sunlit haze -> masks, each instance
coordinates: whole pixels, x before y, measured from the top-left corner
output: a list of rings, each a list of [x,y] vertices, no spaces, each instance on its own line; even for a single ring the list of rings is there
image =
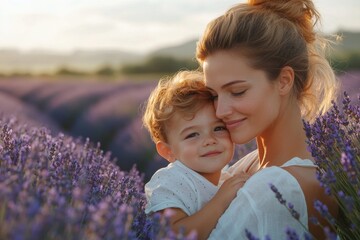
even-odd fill
[[[145,53],[158,48],[166,46],[176,45],[199,37],[208,22],[236,3],[246,1],[226,0],[105,0],[100,1],[96,0],[1,0],[0,17],[0,49],[38,50],[71,51],[79,49],[87,50],[100,49],[114,49],[132,52]],[[360,0],[314,0],[315,4],[322,15],[322,30],[327,33],[332,33],[339,30],[360,31]]]

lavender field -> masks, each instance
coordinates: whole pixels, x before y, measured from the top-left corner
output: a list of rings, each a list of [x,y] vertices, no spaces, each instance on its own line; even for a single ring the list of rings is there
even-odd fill
[[[110,152],[116,163],[122,170],[129,171],[135,163],[138,170],[143,174],[146,180],[159,168],[166,165],[166,161],[157,155],[154,146],[146,130],[142,127],[141,118],[142,105],[156,84],[156,79],[152,79],[134,82],[64,81],[46,81],[23,79],[0,79],[0,113],[9,116],[16,116],[18,120],[29,125],[44,126],[55,134],[61,132],[68,136],[79,137],[81,142],[89,138],[92,143],[100,142],[100,148],[106,152]],[[360,93],[360,71],[354,71],[338,75],[342,85],[342,91],[347,91],[354,103]]]
[[[156,80],[137,82],[70,82],[31,81],[28,79],[5,79],[0,81],[0,99],[1,103],[0,126],[0,239],[17,239],[32,240],[45,239],[94,240],[111,239],[148,240],[152,239],[167,240],[196,240],[196,233],[192,232],[186,236],[180,232],[176,234],[170,230],[169,221],[157,215],[147,216],[144,211],[145,206],[144,183],[158,168],[165,165],[166,161],[158,156],[148,134],[141,124],[141,113],[142,105],[156,84]],[[318,176],[320,182],[337,200],[346,218],[334,224],[341,239],[359,239],[360,235],[359,172],[360,168],[359,149],[359,124],[360,110],[359,106],[351,106],[348,98],[340,97],[340,109],[334,106],[331,111],[312,125],[305,123],[310,149],[319,166],[327,170]],[[360,72],[350,72],[339,76],[343,86],[342,91],[347,91],[354,105],[360,104],[358,97],[360,90]],[[250,144],[237,149],[240,156],[246,154],[254,146]],[[330,231],[324,229],[329,239],[339,239]],[[299,239],[295,233],[291,232],[287,239]],[[320,212],[324,209],[320,203]]]

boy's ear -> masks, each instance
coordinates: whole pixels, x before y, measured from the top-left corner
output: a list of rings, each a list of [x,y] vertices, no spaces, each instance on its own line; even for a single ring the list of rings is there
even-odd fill
[[[282,68],[279,75],[279,91],[281,95],[285,95],[289,93],[291,90],[294,84],[294,72],[293,68],[289,67],[290,66],[286,66]]]
[[[170,147],[167,143],[160,141],[156,143],[156,149],[159,154],[160,155],[168,161],[170,162],[174,162],[175,160],[174,154],[173,153]]]

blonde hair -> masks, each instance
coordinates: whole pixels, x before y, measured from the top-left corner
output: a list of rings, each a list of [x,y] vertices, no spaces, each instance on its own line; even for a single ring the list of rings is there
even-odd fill
[[[167,142],[167,137],[166,132],[169,121],[173,117],[175,113],[180,113],[185,117],[190,119],[194,117],[195,113],[206,104],[213,104],[211,93],[207,89],[205,86],[202,73],[198,71],[180,71],[171,78],[166,78],[160,79],[157,86],[150,95],[146,103],[145,111],[143,117],[143,124],[148,130],[151,136],[152,140],[156,143],[160,141]]]
[[[286,66],[292,67],[295,73],[295,78],[293,92],[300,103],[303,117],[307,120],[312,120],[317,114],[321,114],[327,111],[336,95],[337,85],[335,74],[325,56],[328,42],[324,37],[314,31],[314,25],[320,20],[320,16],[311,0],[249,0],[247,4],[238,4],[229,9],[226,13],[215,19],[208,24],[203,35],[197,44],[196,56],[200,64],[210,55],[219,50],[233,49],[249,59],[249,64],[256,69],[264,70],[270,80],[275,80],[282,68]]]

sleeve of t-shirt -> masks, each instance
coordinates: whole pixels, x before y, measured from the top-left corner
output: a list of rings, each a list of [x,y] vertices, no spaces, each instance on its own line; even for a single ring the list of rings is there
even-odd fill
[[[149,182],[145,186],[145,193],[147,200],[147,204],[145,208],[145,213],[148,214],[152,213],[169,208],[178,208],[185,212],[189,216],[197,210],[195,209],[196,203],[195,190],[190,181],[182,174],[178,172],[175,173],[171,171],[158,171],[154,174]]]
[[[247,239],[246,234],[246,229],[259,239],[264,239],[267,235],[272,239],[286,239],[286,229],[289,228],[293,229],[302,237],[307,227],[307,209],[304,195],[298,183],[295,178],[283,169],[276,167],[270,167],[260,171],[251,177],[246,183],[238,192],[235,198],[221,217],[218,222],[215,229],[211,233],[209,239]],[[270,183],[276,186],[284,199],[293,204],[295,209],[300,213],[300,220],[305,228],[296,220],[294,219],[284,205],[280,204],[274,193],[270,188]]]

